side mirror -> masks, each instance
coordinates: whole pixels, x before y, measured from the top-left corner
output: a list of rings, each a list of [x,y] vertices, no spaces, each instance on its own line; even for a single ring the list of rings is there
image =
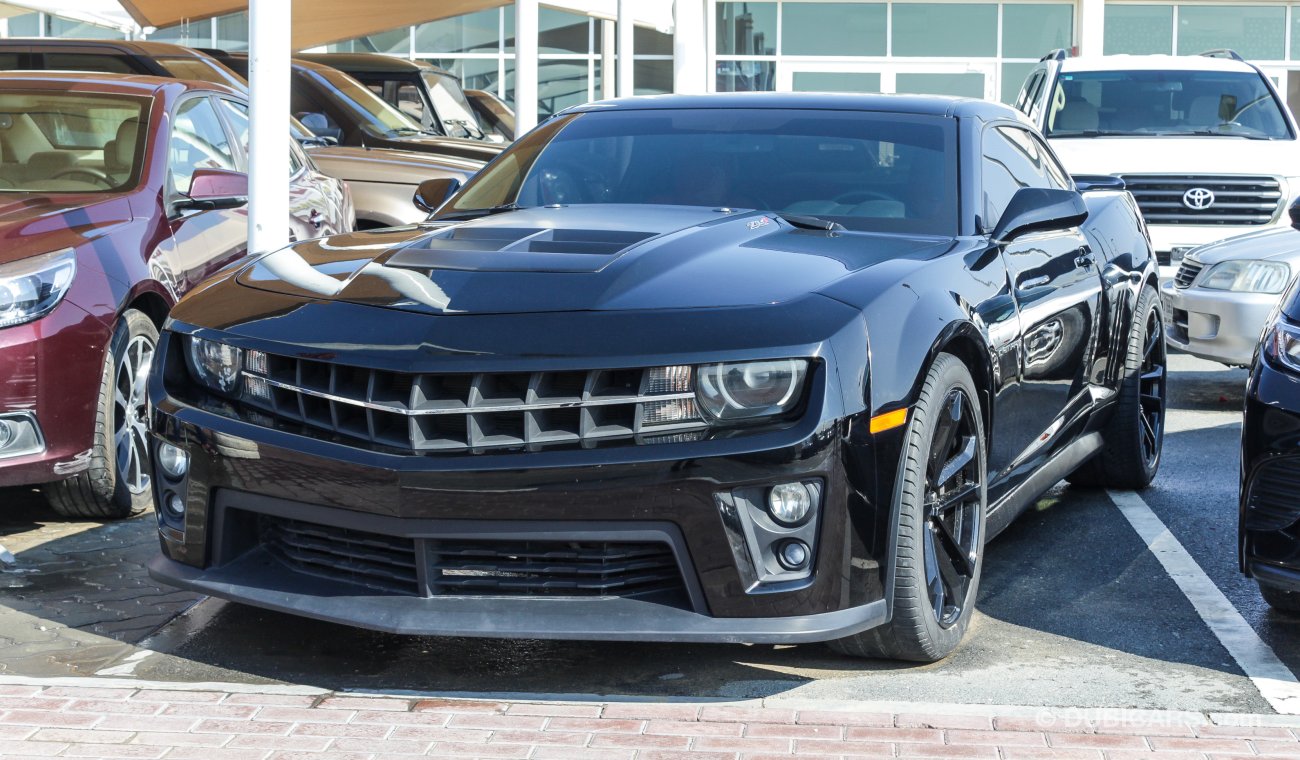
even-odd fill
[[[173,204],[174,209],[179,210],[191,209],[202,210],[240,208],[248,203],[248,177],[245,173],[231,170],[202,168],[196,169],[191,178],[189,192]]]
[[[1012,198],[991,235],[994,241],[1004,243],[1028,232],[1044,230],[1063,230],[1080,224],[1088,217],[1088,210],[1079,192],[1070,190],[1039,188],[1020,188]]]
[[[1300,198],[1289,207],[1288,212],[1293,228],[1300,229]]]
[[[446,177],[425,180],[419,184],[412,199],[415,206],[427,213],[433,213],[445,203],[461,186],[460,179]]]
[[[1122,191],[1126,189],[1126,183],[1122,178],[1110,175],[1072,175],[1078,192],[1083,193],[1094,191]]]

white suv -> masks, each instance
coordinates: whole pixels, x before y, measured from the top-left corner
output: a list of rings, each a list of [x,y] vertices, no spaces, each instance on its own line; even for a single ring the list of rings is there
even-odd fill
[[[1198,246],[1270,226],[1290,225],[1285,210],[1300,193],[1300,152],[1296,124],[1267,75],[1231,51],[1215,51],[1197,56],[1116,56],[1071,58],[1062,51],[1053,51],[1031,71],[1015,103],[1039,128],[1073,175],[1109,175],[1122,178],[1142,209],[1165,279],[1171,278],[1183,253]]]

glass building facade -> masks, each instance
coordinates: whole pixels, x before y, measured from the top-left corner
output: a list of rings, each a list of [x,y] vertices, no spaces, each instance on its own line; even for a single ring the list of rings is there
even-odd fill
[[[1300,3],[1295,0],[1227,0],[1160,3],[1141,0],[765,0],[705,0],[704,31],[709,48],[697,60],[709,71],[708,88],[713,91],[828,91],[944,93],[1012,101],[1028,71],[1041,56],[1058,47],[1091,54],[1192,54],[1215,48],[1231,48],[1262,67],[1286,93],[1293,108],[1300,107]],[[514,9],[508,5],[332,44],[325,50],[371,52],[428,60],[462,77],[466,88],[484,89],[514,103]],[[572,105],[614,95],[614,22],[543,5],[539,17],[539,117]],[[636,94],[672,92],[674,75],[672,30],[635,28],[633,81]],[[196,46],[243,50],[248,42],[246,14],[235,14],[158,30],[148,38]],[[33,13],[8,19],[10,36],[122,36],[120,32]],[[1103,18],[1086,20],[1084,13],[1102,14]],[[1089,28],[1095,39],[1083,38]]]

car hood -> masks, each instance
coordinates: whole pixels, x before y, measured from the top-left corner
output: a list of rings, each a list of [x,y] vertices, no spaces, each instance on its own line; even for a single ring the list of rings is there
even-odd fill
[[[96,193],[0,193],[0,241],[0,265],[6,263],[79,245],[132,218],[129,205],[122,196]]]
[[[258,260],[238,274],[238,281],[247,286],[308,298],[337,300],[432,314],[470,314],[708,308],[782,303],[815,292],[855,271],[898,258],[931,258],[949,249],[951,238],[797,229],[774,215],[757,212],[723,212],[702,207],[588,205],[527,209],[460,223],[414,226],[305,241]]]
[[[1109,174],[1154,173],[1201,174],[1251,174],[1275,176],[1300,176],[1300,152],[1295,141],[1267,140],[1204,136],[1183,138],[1165,137],[1120,138],[1116,137],[1073,138],[1050,138],[1049,142],[1070,174]]]
[[[484,161],[410,151],[364,148],[344,146],[325,146],[309,149],[308,153],[324,174],[345,180],[354,181],[417,185],[424,180],[437,177],[460,177],[462,181],[475,173],[484,165]]]
[[[1208,265],[1214,264],[1227,260],[1250,260],[1277,259],[1293,265],[1300,263],[1300,231],[1290,227],[1267,229],[1249,233],[1200,247],[1190,252],[1188,256]]]
[[[484,141],[436,135],[413,134],[389,135],[377,139],[365,138],[364,142],[391,147],[408,146],[412,149],[432,152],[437,154],[468,158],[472,160],[490,161],[504,150],[504,145]]]

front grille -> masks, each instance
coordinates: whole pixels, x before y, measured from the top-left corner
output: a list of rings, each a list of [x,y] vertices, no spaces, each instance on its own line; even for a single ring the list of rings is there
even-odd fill
[[[1277,531],[1285,529],[1300,521],[1300,457],[1283,457],[1259,466],[1249,485],[1245,525],[1248,530]]]
[[[1185,288],[1189,287],[1204,267],[1204,264],[1197,260],[1185,256],[1176,274],[1174,280],[1175,286],[1181,288]]]
[[[259,353],[259,363],[265,357],[264,375],[246,375],[243,401],[278,418],[355,440],[415,453],[455,453],[571,445],[589,446],[608,441],[626,440],[638,443],[656,443],[680,440],[681,435],[697,435],[706,427],[695,408],[693,386],[688,368],[638,368],[520,373],[416,374],[386,371]]]
[[[1147,222],[1153,224],[1240,225],[1263,225],[1271,223],[1276,216],[1284,199],[1279,179],[1264,176],[1208,175],[1124,175],[1122,179],[1135,198]],[[1191,208],[1184,201],[1185,193],[1200,188],[1214,194],[1213,202],[1203,208]]]
[[[529,596],[642,597],[655,595],[685,599],[684,581],[670,545],[660,542],[625,542],[402,538],[272,516],[260,516],[261,541],[281,562],[301,573],[396,594],[426,597],[463,596]]]

